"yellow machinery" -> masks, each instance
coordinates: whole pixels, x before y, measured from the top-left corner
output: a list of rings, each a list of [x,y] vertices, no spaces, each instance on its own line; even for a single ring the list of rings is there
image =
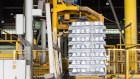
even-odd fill
[[[140,61],[139,56],[140,56],[139,54],[140,50],[135,48],[140,45],[137,44],[136,23],[136,0],[125,0],[125,27],[126,25],[125,34],[125,44],[119,44],[116,46],[106,46],[107,50],[107,54],[108,58],[107,63],[108,63],[107,68],[107,73],[106,78],[109,79],[121,79],[123,78],[128,79],[135,78],[140,79],[139,66]],[[57,44],[58,40],[57,39],[59,36],[58,32],[61,30],[65,31],[69,28],[68,27],[67,23],[76,21],[76,19],[71,18],[70,14],[71,15],[82,16],[86,16],[86,20],[93,21],[100,21],[104,22],[104,16],[91,9],[87,7],[82,7],[78,5],[66,4],[62,1],[64,0],[59,0],[59,2],[56,1],[58,0],[50,0],[49,3],[53,4],[53,8],[51,8],[52,16],[53,42]],[[49,73],[49,64],[48,62],[42,65],[38,63],[38,53],[43,52],[49,52],[46,50],[32,50],[34,54],[33,60],[34,58],[34,62],[33,67],[34,65],[35,69],[33,69],[33,76],[35,76],[37,77],[44,74],[47,73]],[[10,50],[14,53],[8,54],[0,54],[0,58],[6,59],[9,58],[15,59],[19,56],[19,52],[23,52],[21,53],[22,55],[24,51],[20,51],[18,50],[19,42],[21,42],[17,39],[18,40],[13,40],[11,34],[9,41],[7,38],[7,34],[9,33],[6,33],[4,39],[0,40],[0,42],[7,42],[11,43],[16,44],[16,50]],[[77,76],[71,78],[78,79],[100,79],[99,77],[89,76]],[[63,18],[62,21],[61,25],[58,21],[60,16],[64,16],[64,20]],[[64,60],[66,64],[67,59],[63,57],[63,62]],[[0,52],[2,51],[4,50],[0,50]],[[63,69],[68,69],[66,68],[65,68]],[[48,59],[46,60],[48,61]],[[37,79],[39,78],[35,78]]]
[[[109,57],[108,66],[108,75],[105,77],[115,79],[123,78],[127,79],[134,78],[140,78],[138,73],[139,73],[138,66],[139,60],[138,62],[139,54],[138,56],[139,49],[136,49],[137,44],[136,23],[136,0],[132,1],[133,0],[125,0],[125,27],[126,25],[125,32],[125,43],[126,49],[122,47],[120,47],[121,49],[112,48],[107,49],[107,53]],[[66,22],[76,21],[71,19],[70,18],[70,14],[76,14],[80,16],[85,15],[88,17],[85,19],[92,21],[97,21],[95,20],[103,21],[104,17],[96,12],[88,8],[87,7],[83,9],[83,8],[82,7],[78,6],[68,5],[67,6],[60,0],[62,2],[59,4],[58,5],[56,0],[53,0],[52,4],[53,4],[52,12],[53,12],[52,16],[53,22],[53,31],[55,34],[53,35],[57,35],[57,31],[60,29],[67,29],[67,25],[63,24],[58,24],[58,16],[64,15],[64,19],[66,19]],[[78,78],[81,79],[87,79],[84,77],[76,77],[76,79]],[[76,11],[80,9],[78,8],[82,8],[80,11]],[[55,37],[53,38],[55,39]],[[53,40],[55,41],[57,40]],[[91,76],[90,78],[92,78]],[[65,24],[65,21],[64,22]]]

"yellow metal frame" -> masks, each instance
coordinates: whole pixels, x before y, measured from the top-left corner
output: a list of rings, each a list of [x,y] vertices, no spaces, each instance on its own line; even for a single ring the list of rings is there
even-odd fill
[[[52,0],[52,2],[53,8],[51,9],[52,15],[52,23],[53,37],[53,41],[57,46],[58,38],[57,40],[58,36],[58,30],[63,30],[68,29],[66,23],[68,22],[72,22],[76,20],[73,19],[72,21],[71,19],[64,23],[64,21],[67,21],[65,20],[64,20],[62,25],[61,26],[58,22],[58,17],[61,16],[66,15],[75,14],[80,16],[84,14],[86,17],[87,15],[89,19],[87,20],[95,20],[93,21],[97,20],[102,21],[104,20],[104,17],[100,14],[95,11],[94,11],[91,9],[87,7],[85,8],[89,10],[90,11],[87,11],[83,10],[79,12],[79,6],[69,5],[67,5],[61,0],[60,1],[59,5],[57,1],[58,0]],[[57,56],[56,50],[54,50],[55,53],[54,54],[54,58],[57,58],[55,56]],[[56,64],[56,73],[57,71],[57,67],[58,69],[56,61],[54,61]],[[66,16],[66,18],[71,18],[68,16]]]
[[[0,50],[0,59],[11,59],[16,60],[17,58],[17,54],[16,50]],[[6,53],[1,53],[4,51]]]
[[[83,15],[87,16],[88,21],[89,20],[93,20],[96,21],[96,20],[105,22],[104,21],[104,17],[100,14],[93,10],[87,7],[85,7],[87,11],[83,10],[79,12],[79,8],[81,8],[79,6],[69,5],[64,4],[62,0],[59,0],[62,2],[58,4],[57,5],[57,0],[53,0],[53,4],[52,2],[53,6],[52,10],[51,8],[52,14],[52,19],[53,31],[56,36],[57,30],[58,29],[59,29],[61,28],[56,27],[59,26],[58,21],[58,17],[64,15],[76,14],[77,15]],[[68,28],[66,27],[62,27],[61,29],[66,29]],[[72,22],[70,21],[72,20],[68,21],[66,22]]]
[[[4,38],[0,38],[0,42],[2,43],[6,43],[6,42],[11,44],[15,44],[16,46],[16,51],[20,50],[19,49],[19,39],[15,36],[6,32],[7,31],[3,31],[1,28],[0,30],[5,33],[4,36]],[[8,34],[10,36],[8,40]],[[16,40],[13,40],[14,37]],[[5,49],[5,51],[6,51],[6,50]],[[10,58],[10,55],[9,56]]]
[[[107,51],[107,55],[108,55],[110,60],[108,62],[108,66],[107,71],[108,75],[107,73],[107,79],[109,79],[109,77],[113,75],[117,77],[121,77],[126,79],[130,79],[130,77],[135,78],[140,78],[139,74],[140,76],[140,73],[139,72],[135,72],[132,67],[132,64],[135,64],[140,63],[140,60],[138,60],[139,56],[140,57],[139,53],[140,49],[108,49]],[[131,55],[130,55],[130,53],[133,53],[137,55],[136,59],[137,57],[137,61],[133,60],[133,56]],[[134,70],[139,70],[140,68],[136,67],[138,68]],[[130,71],[134,73],[132,74],[130,74]],[[115,79],[117,79],[116,77]]]
[[[7,32],[2,30],[1,28],[0,30],[5,33],[4,36],[4,38],[2,38],[1,37],[0,42],[7,42],[12,43],[17,41],[18,40],[13,40],[13,38],[17,39],[17,37],[11,34],[7,33]],[[8,34],[10,36],[8,40]]]

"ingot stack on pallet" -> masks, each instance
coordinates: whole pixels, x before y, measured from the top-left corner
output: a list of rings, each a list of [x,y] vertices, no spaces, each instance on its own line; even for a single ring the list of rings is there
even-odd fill
[[[104,40],[104,39],[106,36],[104,31],[106,28],[102,22],[97,22],[99,21],[94,22],[90,22],[86,21],[88,22],[73,22],[71,26],[69,26],[69,45],[69,52],[68,50],[69,56],[69,72],[70,76],[102,76],[106,75],[106,51],[104,47],[104,45],[107,43]]]

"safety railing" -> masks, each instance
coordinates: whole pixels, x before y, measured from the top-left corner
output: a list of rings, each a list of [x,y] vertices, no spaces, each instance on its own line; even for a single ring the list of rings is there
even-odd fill
[[[49,73],[49,65],[48,61],[49,61],[48,53],[47,52],[49,51],[45,50],[33,50],[33,78],[36,79],[41,79],[39,78],[43,79],[41,77],[45,74]],[[0,60],[3,60],[8,59],[13,60],[24,59],[24,51],[9,50],[0,50]],[[41,63],[41,62],[40,59],[41,61],[41,56],[39,56],[43,53],[46,53],[46,62],[45,63]]]
[[[138,74],[140,74],[140,49],[133,48],[129,49],[117,49],[113,48],[115,49],[107,49],[107,58],[108,56],[107,61],[107,74],[109,74],[118,75],[118,76],[123,74],[124,75],[128,77]]]
[[[49,62],[48,51],[46,50],[33,50],[33,63],[34,61],[33,66],[33,79],[43,79],[44,75],[48,73],[49,73]],[[45,62],[44,63],[40,62],[42,61],[42,55],[46,55]],[[43,54],[44,53],[46,54]]]
[[[118,49],[124,49],[126,45],[127,46],[131,48],[132,46],[132,48],[136,47],[140,47],[140,44],[117,44],[116,47]]]
[[[17,42],[17,37],[11,34],[10,34],[2,29],[0,29],[1,32],[2,30],[4,37],[0,38],[0,42],[7,42],[12,43],[13,42]]]
[[[107,56],[108,56],[107,62],[108,61],[108,68],[107,69],[108,74],[116,74],[116,73],[123,73],[124,72],[124,69],[123,68],[124,68],[124,64],[125,64],[125,53],[126,51],[124,49],[109,49],[107,50]],[[120,69],[118,70],[118,69]],[[121,67],[120,67],[121,66]],[[120,70],[120,71],[119,71]],[[123,71],[122,71],[123,70]]]

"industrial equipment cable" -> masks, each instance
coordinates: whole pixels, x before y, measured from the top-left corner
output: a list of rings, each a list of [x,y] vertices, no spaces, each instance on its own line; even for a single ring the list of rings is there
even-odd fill
[[[116,22],[106,17],[103,18],[106,19],[106,20],[111,22],[116,23]]]
[[[119,31],[120,31],[123,43],[125,44],[125,42],[124,35],[123,35],[121,27],[117,16],[113,5],[111,0],[108,0],[110,5],[110,7],[114,16],[114,18],[118,27]]]

